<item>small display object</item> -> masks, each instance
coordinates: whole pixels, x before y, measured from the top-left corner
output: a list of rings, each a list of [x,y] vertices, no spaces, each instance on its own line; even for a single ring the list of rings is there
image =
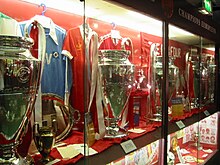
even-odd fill
[[[34,129],[33,136],[35,144],[38,150],[42,156],[42,160],[41,158],[38,162],[35,163],[40,164],[46,164],[54,159],[50,157],[50,153],[55,143],[55,136],[57,129],[57,122],[55,118],[50,120],[52,120],[52,126],[49,126],[49,125],[46,119],[42,123],[42,127],[39,127],[39,123],[35,123],[34,125]]]

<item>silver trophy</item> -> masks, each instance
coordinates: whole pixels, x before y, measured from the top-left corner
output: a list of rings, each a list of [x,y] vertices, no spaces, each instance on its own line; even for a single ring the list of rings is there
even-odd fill
[[[209,56],[207,60],[208,68],[208,76],[209,74],[208,83],[208,103],[212,103],[214,102],[214,98],[215,84],[215,78],[216,68],[215,61],[214,57],[210,56],[210,58]]]
[[[42,156],[42,158],[35,163],[38,164],[46,164],[54,159],[51,156],[50,158],[50,153],[55,143],[55,137],[57,130],[57,122],[55,118],[51,116],[52,123],[49,124],[48,121],[49,120],[43,120],[42,123],[42,127],[39,126],[39,123],[36,122],[34,125],[33,137],[36,147]],[[53,125],[50,126],[50,124],[51,124]]]
[[[41,64],[39,60],[31,56],[30,49],[33,44],[33,40],[29,38],[25,38],[16,36],[5,36],[1,35],[0,38],[0,164],[28,164],[27,159],[21,157],[17,152],[16,147],[21,143],[23,135],[25,134],[26,127],[29,121],[35,100],[36,95],[39,83]]]
[[[161,122],[162,120],[162,87],[163,75],[162,56],[156,56],[154,60],[155,60],[152,67],[154,67],[152,70],[153,79],[151,84],[153,84],[152,87],[152,100],[156,101],[155,102],[155,105],[151,105],[155,108],[153,115],[152,114],[152,118],[149,119],[152,121]],[[174,61],[173,58],[169,57],[169,61],[168,66],[169,66],[168,71],[168,85],[169,89],[168,98],[168,102],[171,102],[171,100],[178,88],[178,81],[179,69],[178,67],[174,65]]]
[[[128,132],[124,128],[119,126],[119,122],[122,120],[122,115],[126,108],[133,84],[134,78],[134,65],[129,62],[128,58],[130,54],[130,51],[124,50],[101,50],[99,58],[99,67],[101,75],[102,91],[103,96],[103,100],[105,107],[105,111],[106,133],[105,138],[116,138],[126,136]]]

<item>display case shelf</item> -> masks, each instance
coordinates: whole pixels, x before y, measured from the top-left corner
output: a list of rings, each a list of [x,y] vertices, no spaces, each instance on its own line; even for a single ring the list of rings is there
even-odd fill
[[[94,164],[98,162],[101,164],[106,164],[121,158],[125,156],[126,154],[122,148],[120,144],[114,144],[114,145],[110,147],[102,152],[92,156],[82,158],[75,164],[80,165],[85,163],[85,161],[89,163],[90,164]],[[147,133],[132,140],[135,145],[137,148],[137,150],[140,149],[153,142],[161,139],[161,127],[158,127],[157,129],[151,132]],[[189,126],[193,124],[197,121],[199,121],[217,112],[219,110],[213,106],[214,107],[207,110],[209,112],[201,112],[197,114],[194,114],[190,117],[181,120],[185,127]],[[170,122],[169,125],[169,134],[179,131],[181,128],[177,124],[176,122]]]

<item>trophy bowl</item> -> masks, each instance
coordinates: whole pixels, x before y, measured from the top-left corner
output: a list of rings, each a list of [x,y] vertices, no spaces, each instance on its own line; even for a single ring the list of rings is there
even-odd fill
[[[105,117],[106,131],[105,138],[119,138],[127,135],[127,131],[124,128],[119,126],[119,124],[122,119],[122,113],[126,110],[129,97],[132,89],[134,78],[134,65],[129,62],[128,58],[130,54],[130,51],[126,50],[99,50],[99,66],[102,88],[102,96],[105,107],[104,115]]]
[[[19,155],[16,148],[20,144],[25,133],[26,127],[29,121],[35,100],[39,84],[40,72],[41,68],[41,64],[40,60],[36,59],[31,55],[30,50],[33,44],[33,40],[31,38],[27,38],[15,36],[6,36],[0,35],[0,164],[28,164],[27,160]]]

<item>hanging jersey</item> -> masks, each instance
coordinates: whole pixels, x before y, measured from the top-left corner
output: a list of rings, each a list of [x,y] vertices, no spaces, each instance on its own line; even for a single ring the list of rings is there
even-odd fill
[[[69,59],[64,55],[62,54],[62,50],[64,39],[65,39],[66,31],[60,27],[54,24],[52,20],[48,20],[51,22],[47,25],[42,24],[44,27],[46,38],[46,52],[44,62],[44,67],[42,76],[41,81],[41,90],[42,94],[50,94],[60,98],[64,100],[65,95],[66,73],[66,61]],[[67,68],[68,73],[68,77],[67,82],[68,86],[68,90],[69,92],[71,87],[72,81],[72,74],[71,67]],[[20,23],[21,28],[23,35],[24,33],[24,26],[29,22],[25,21]],[[31,30],[31,26],[28,27],[29,34]]]
[[[98,72],[98,37],[97,33],[90,28],[85,26],[85,34],[84,31],[84,25],[68,30],[67,35],[65,39],[64,46],[64,51],[71,53],[75,60],[72,60],[73,82],[73,87],[71,90],[70,101],[73,107],[81,112],[81,115],[87,114],[92,111],[92,121],[94,122],[95,130],[99,132],[99,136],[97,138],[103,137],[105,130],[103,113],[101,100],[101,96],[99,88],[97,88],[98,84]],[[77,125],[79,129],[83,126],[83,117]]]
[[[85,58],[84,45],[83,36],[82,38],[81,32],[79,27],[75,28],[74,28],[67,31],[67,35],[64,42],[64,47],[62,48],[66,51],[71,53],[71,54],[74,58],[72,61],[72,70],[73,76],[72,74],[73,82],[73,87],[71,90],[70,101],[72,105],[75,109],[80,110],[82,113],[84,110],[84,74],[83,76]]]

